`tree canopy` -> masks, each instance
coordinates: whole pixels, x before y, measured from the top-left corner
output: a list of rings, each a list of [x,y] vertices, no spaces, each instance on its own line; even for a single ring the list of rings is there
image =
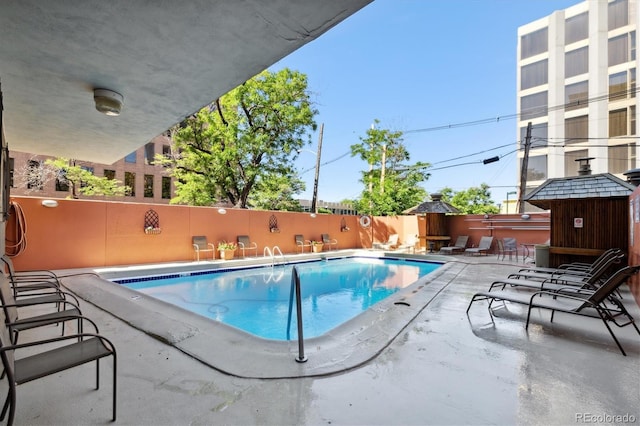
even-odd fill
[[[55,159],[47,159],[42,167],[47,170],[39,170],[40,176],[46,176],[57,179],[57,185],[61,188],[65,188],[70,191],[69,198],[78,198],[82,195],[87,196],[124,196],[130,188],[123,185],[121,181],[104,177],[95,176],[91,170],[76,164],[75,160],[71,160],[64,158],[57,158]]]
[[[169,157],[157,156],[157,160],[169,168],[169,172],[176,178],[176,196],[171,202],[201,206],[212,205],[219,201],[227,201],[237,207],[245,208],[251,205],[259,207],[288,205],[291,200],[284,200],[281,193],[294,194],[302,190],[293,162],[302,148],[310,142],[310,132],[316,129],[314,117],[317,112],[312,106],[306,75],[286,68],[278,72],[264,71],[218,99],[172,129],[173,155]],[[281,192],[273,191],[274,186]]]
[[[489,190],[489,185],[483,183],[478,187],[471,187],[466,190],[454,192],[451,188],[446,187],[441,190],[442,200],[459,209],[461,213],[470,214],[495,214],[499,212],[499,208],[496,206],[491,198],[491,193]]]
[[[421,202],[426,196],[426,192],[419,184],[427,180],[430,175],[425,170],[429,167],[428,163],[419,162],[409,165],[410,155],[402,141],[402,132],[378,128],[379,121],[375,120],[373,126],[367,130],[365,137],[360,137],[361,142],[351,146],[351,156],[358,156],[369,165],[369,169],[362,172],[362,177],[360,181],[364,184],[364,188],[356,204],[358,211],[362,213],[383,216],[400,214],[405,210]]]

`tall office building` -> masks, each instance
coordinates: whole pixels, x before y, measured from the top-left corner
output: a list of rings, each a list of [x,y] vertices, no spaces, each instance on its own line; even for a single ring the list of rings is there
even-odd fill
[[[519,154],[520,166],[529,140],[528,165],[526,169],[527,193],[549,178],[578,176],[578,159],[591,157],[590,166],[593,174],[608,172],[624,179],[623,173],[640,165],[636,154],[637,136],[636,125],[638,97],[636,93],[636,72],[638,61],[636,54],[636,29],[638,25],[637,0],[588,0],[518,28],[517,63],[517,98]],[[528,123],[531,123],[531,139],[526,139]]]

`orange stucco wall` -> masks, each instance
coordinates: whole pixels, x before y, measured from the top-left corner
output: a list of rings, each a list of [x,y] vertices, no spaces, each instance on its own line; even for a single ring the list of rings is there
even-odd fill
[[[305,239],[318,240],[323,232],[338,240],[338,248],[370,248],[373,242],[385,242],[391,234],[399,234],[402,244],[408,235],[419,235],[419,216],[372,217],[369,227],[361,226],[359,217],[321,214],[314,217],[307,213],[263,211],[226,208],[226,214],[219,214],[217,208],[162,205],[85,200],[57,200],[58,206],[54,208],[43,207],[41,197],[14,197],[12,200],[24,214],[24,225],[18,227],[14,211],[6,227],[7,252],[15,251],[12,247],[25,230],[23,249],[13,260],[17,270],[38,269],[60,269],[193,260],[192,235],[205,235],[209,242],[236,241],[237,235],[247,235],[259,245],[259,256],[266,247],[278,246],[284,253],[296,253],[294,234],[302,234]],[[477,243],[482,235],[493,235],[500,238],[508,236],[517,238],[519,242],[540,243],[550,238],[547,230],[523,230],[505,229],[523,223],[519,215],[498,215],[502,219],[514,217],[515,223],[505,222],[488,223],[479,216],[453,216],[446,218],[452,240],[458,235],[470,235],[472,242]],[[159,217],[161,233],[157,235],[144,234],[144,217],[149,208],[155,210]],[[279,232],[273,234],[269,229],[269,219],[273,215],[277,218]],[[343,218],[349,230],[342,233],[341,228]],[[523,224],[532,224],[540,217],[532,215],[532,219]]]
[[[20,238],[22,228],[26,230],[24,250],[13,259],[16,269],[55,269],[192,260],[194,252],[191,243],[192,235],[205,235],[209,242],[216,244],[221,241],[236,241],[237,235],[247,235],[258,244],[260,256],[265,246],[279,246],[283,253],[296,253],[294,234],[303,234],[305,238],[319,240],[323,232],[338,240],[338,248],[359,248],[370,244],[370,239],[364,229],[358,225],[358,217],[320,214],[313,218],[309,214],[235,209],[226,209],[226,214],[219,214],[217,208],[159,205],[149,205],[134,203],[75,200],[58,200],[58,206],[54,208],[43,207],[41,198],[17,197],[12,199],[24,214],[24,226],[17,226],[16,214],[12,214],[7,226],[7,251],[12,252],[11,246]],[[156,211],[159,216],[161,233],[157,235],[144,234],[144,217],[148,209]],[[269,232],[269,220],[274,214],[278,222],[279,233]],[[348,232],[341,232],[341,221],[344,217]]]
[[[448,228],[453,241],[460,235],[469,235],[469,245],[473,244],[477,245],[483,236],[493,236],[495,239],[508,237],[515,238],[518,244],[540,244],[548,242],[550,234],[549,228],[550,224],[549,219],[549,213],[531,213],[529,219],[525,220],[518,214],[508,214],[492,215],[488,218],[484,218],[484,215],[464,215],[448,216]],[[496,249],[494,240],[494,250]]]

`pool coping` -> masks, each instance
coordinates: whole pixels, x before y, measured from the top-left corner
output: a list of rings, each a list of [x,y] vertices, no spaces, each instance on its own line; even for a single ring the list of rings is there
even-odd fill
[[[126,323],[184,352],[217,370],[237,377],[250,378],[277,379],[331,375],[355,368],[373,359],[397,337],[460,272],[465,264],[449,262],[406,288],[385,299],[366,311],[322,336],[304,340],[304,352],[307,362],[295,362],[299,355],[298,341],[279,341],[263,339],[148,296],[107,280],[136,274],[161,275],[178,271],[215,269],[262,263],[267,260],[255,259],[219,262],[190,262],[115,268],[101,268],[67,271],[63,285],[83,299],[110,313]],[[446,260],[441,256],[432,256],[352,250],[316,255],[288,256],[287,260],[303,261],[320,257],[343,257],[356,256],[404,258],[442,262]]]

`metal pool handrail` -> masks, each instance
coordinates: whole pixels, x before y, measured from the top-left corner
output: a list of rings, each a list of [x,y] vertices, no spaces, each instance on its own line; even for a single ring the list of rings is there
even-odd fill
[[[267,246],[265,246],[263,250],[263,256],[266,257],[268,256],[271,260],[271,266],[275,266],[276,253],[280,254],[279,255],[282,259],[282,263],[285,263],[285,258],[283,254],[278,246],[273,246],[272,250]]]
[[[300,287],[300,281],[296,266],[293,266],[292,271],[292,286],[295,287],[296,303],[297,315],[298,337],[298,341],[299,355],[295,358],[296,362],[303,363],[308,360],[304,353],[303,325],[302,318],[301,294]]]

